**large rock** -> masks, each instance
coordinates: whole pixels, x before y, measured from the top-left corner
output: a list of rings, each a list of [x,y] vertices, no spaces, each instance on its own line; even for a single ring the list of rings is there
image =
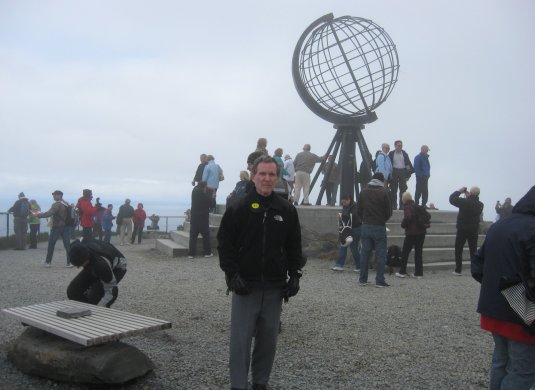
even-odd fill
[[[97,346],[86,347],[32,327],[28,327],[18,339],[13,342],[8,351],[8,359],[19,369],[24,373],[49,378],[55,380],[69,382],[108,384],[117,384],[126,382],[146,374],[155,367],[150,359],[137,348],[118,341],[105,343]]]

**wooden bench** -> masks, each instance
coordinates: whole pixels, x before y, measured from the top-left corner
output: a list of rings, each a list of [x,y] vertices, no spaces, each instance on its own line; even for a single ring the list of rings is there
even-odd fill
[[[19,320],[24,323],[85,346],[91,346],[121,339],[125,337],[160,330],[171,328],[171,322],[108,308],[70,300],[66,300],[1,310],[6,314]],[[57,310],[70,307],[87,308],[91,310],[92,315],[76,318],[63,318],[56,315]]]

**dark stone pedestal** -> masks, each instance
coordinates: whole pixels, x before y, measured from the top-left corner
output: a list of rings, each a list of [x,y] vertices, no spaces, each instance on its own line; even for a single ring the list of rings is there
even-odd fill
[[[86,347],[32,327],[28,327],[18,339],[13,342],[8,351],[8,358],[18,369],[27,374],[35,375],[59,381],[84,383],[113,384],[123,383],[142,376],[152,370],[154,366],[150,359],[137,348],[118,341],[110,342],[101,345]]]

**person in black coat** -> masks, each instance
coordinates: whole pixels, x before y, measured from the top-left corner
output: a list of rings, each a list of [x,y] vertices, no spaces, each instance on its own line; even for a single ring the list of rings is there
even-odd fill
[[[213,205],[213,199],[211,195],[206,192],[206,182],[202,181],[197,184],[192,191],[191,217],[190,224],[190,234],[188,258],[194,258],[196,254],[197,238],[200,232],[203,238],[203,249],[205,257],[212,257],[210,245],[209,214],[210,209]]]
[[[535,321],[530,325],[515,311],[502,294],[500,290],[507,290],[509,286],[523,284],[524,288],[523,293],[518,293],[518,306],[522,307],[535,299],[535,227],[535,185],[518,202],[513,208],[511,216],[500,220],[491,226],[481,247],[473,257],[471,263],[472,275],[481,285],[477,311],[480,315],[480,328],[493,334],[494,344],[489,389],[531,389],[535,381]]]
[[[482,213],[484,205],[479,200],[480,188],[475,186],[468,191],[467,187],[463,187],[451,194],[448,201],[454,206],[459,208],[456,227],[457,231],[455,241],[455,269],[453,272],[454,275],[460,276],[462,272],[462,254],[465,242],[468,241],[470,259],[476,254],[480,217]],[[464,194],[464,199],[460,196]]]
[[[123,254],[118,250],[112,244],[97,240],[91,239],[85,239],[81,243],[78,239],[71,244],[69,252],[69,257],[71,264],[79,268],[83,267],[82,271],[72,280],[67,289],[67,295],[68,299],[92,304],[102,306],[110,307],[115,301],[118,295],[118,284],[122,279],[126,273],[126,261]]]

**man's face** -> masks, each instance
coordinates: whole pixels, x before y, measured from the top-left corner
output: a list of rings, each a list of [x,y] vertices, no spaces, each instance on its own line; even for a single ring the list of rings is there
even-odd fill
[[[395,145],[395,147],[396,151],[400,151],[402,150],[402,146],[403,146],[401,142],[397,142]]]
[[[350,199],[342,199],[341,202],[343,206],[348,206],[350,203]]]
[[[257,193],[263,196],[269,196],[272,192],[275,185],[278,179],[277,172],[277,167],[276,163],[261,162],[257,165],[257,173],[252,175],[252,180],[255,186]]]
[[[62,196],[58,194],[54,194],[53,197],[54,201],[58,201],[61,200]]]

